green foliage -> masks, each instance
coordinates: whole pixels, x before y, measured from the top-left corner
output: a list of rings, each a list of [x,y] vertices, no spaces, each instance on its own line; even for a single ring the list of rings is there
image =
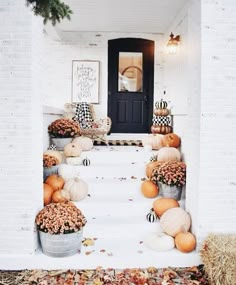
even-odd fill
[[[69,6],[59,0],[26,0],[26,4],[31,7],[35,15],[39,15],[43,17],[44,21],[44,25],[45,24],[49,21],[54,25],[59,22],[63,19],[66,18],[70,20],[70,17],[73,12],[72,11]]]

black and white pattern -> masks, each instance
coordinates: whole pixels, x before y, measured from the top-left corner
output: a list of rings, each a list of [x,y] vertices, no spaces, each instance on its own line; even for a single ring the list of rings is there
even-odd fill
[[[51,144],[48,148],[48,150],[57,150],[57,146],[53,144]]]
[[[153,117],[152,121],[154,125],[158,125],[171,126],[172,124],[171,116],[153,116]]]
[[[147,215],[146,216],[146,220],[147,218],[148,222],[152,223],[156,221],[158,217],[157,216],[157,215],[153,209],[153,207]]]
[[[90,166],[90,162],[91,163],[89,159],[87,158],[85,158],[82,162],[84,166]]]
[[[75,115],[73,118],[73,120],[78,121],[82,128],[87,129],[92,127],[92,124],[93,120],[89,105],[87,102],[80,102],[82,103],[77,103],[76,108]]]

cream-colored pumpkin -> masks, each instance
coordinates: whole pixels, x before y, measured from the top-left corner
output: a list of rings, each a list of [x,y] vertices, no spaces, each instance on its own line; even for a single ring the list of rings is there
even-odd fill
[[[158,134],[156,135],[149,135],[143,138],[142,141],[142,145],[144,146],[149,145],[151,146],[153,150],[157,150],[161,148],[162,146],[162,141],[163,135],[158,135]]]
[[[49,156],[54,156],[59,161],[59,165],[60,163],[61,165],[63,158],[62,154],[58,151],[54,150],[48,150],[46,151],[42,154],[51,155]]]
[[[88,194],[88,184],[84,181],[82,180],[77,177],[72,179],[67,180],[65,184],[63,189],[69,192],[70,194],[70,199],[73,201],[79,201],[85,198]]]
[[[164,212],[160,219],[160,225],[163,231],[167,234],[173,237],[175,237],[178,233],[182,231],[183,227],[187,232],[190,228],[191,224],[191,219],[189,214],[183,209],[179,207],[175,207],[177,208],[171,208]]]
[[[145,245],[153,250],[160,251],[165,251],[173,249],[175,246],[174,238],[164,233],[160,232],[161,233],[152,233],[145,238],[144,243]]]
[[[84,159],[80,156],[81,157],[67,157],[66,159],[66,163],[70,165],[81,165],[83,160]]]
[[[180,151],[176,148],[172,147],[164,147],[160,149],[159,150],[157,156],[158,161],[180,161],[181,159],[181,155]]]
[[[81,155],[82,151],[82,150],[81,146],[77,143],[72,142],[72,143],[67,144],[64,148],[64,153],[65,157],[79,157]]]
[[[88,151],[92,149],[93,147],[93,143],[92,139],[89,138],[84,136],[82,136],[74,138],[72,142],[74,143],[78,143],[81,147],[83,151]]]
[[[61,176],[64,180],[72,179],[71,178],[77,177],[79,176],[79,172],[78,167],[67,164],[61,164],[58,169],[58,173],[60,177]]]

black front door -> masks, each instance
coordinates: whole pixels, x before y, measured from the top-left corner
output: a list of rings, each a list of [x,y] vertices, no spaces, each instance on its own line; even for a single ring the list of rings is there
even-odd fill
[[[108,45],[108,114],[112,121],[111,132],[118,133],[145,133],[150,132],[153,110],[153,88],[154,66],[154,42],[150,40],[131,38],[120,38],[122,39],[109,40]]]

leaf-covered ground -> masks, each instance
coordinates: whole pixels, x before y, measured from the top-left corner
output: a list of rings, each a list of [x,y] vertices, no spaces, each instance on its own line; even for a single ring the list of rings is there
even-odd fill
[[[99,267],[95,270],[58,270],[54,271],[40,270],[9,271],[0,271],[0,285],[55,285],[130,285],[179,285],[177,284],[186,285],[204,285],[209,284],[203,270],[203,266],[196,266],[189,268],[169,268],[159,269],[152,267],[144,269],[124,269],[120,270],[111,268],[105,269]]]

